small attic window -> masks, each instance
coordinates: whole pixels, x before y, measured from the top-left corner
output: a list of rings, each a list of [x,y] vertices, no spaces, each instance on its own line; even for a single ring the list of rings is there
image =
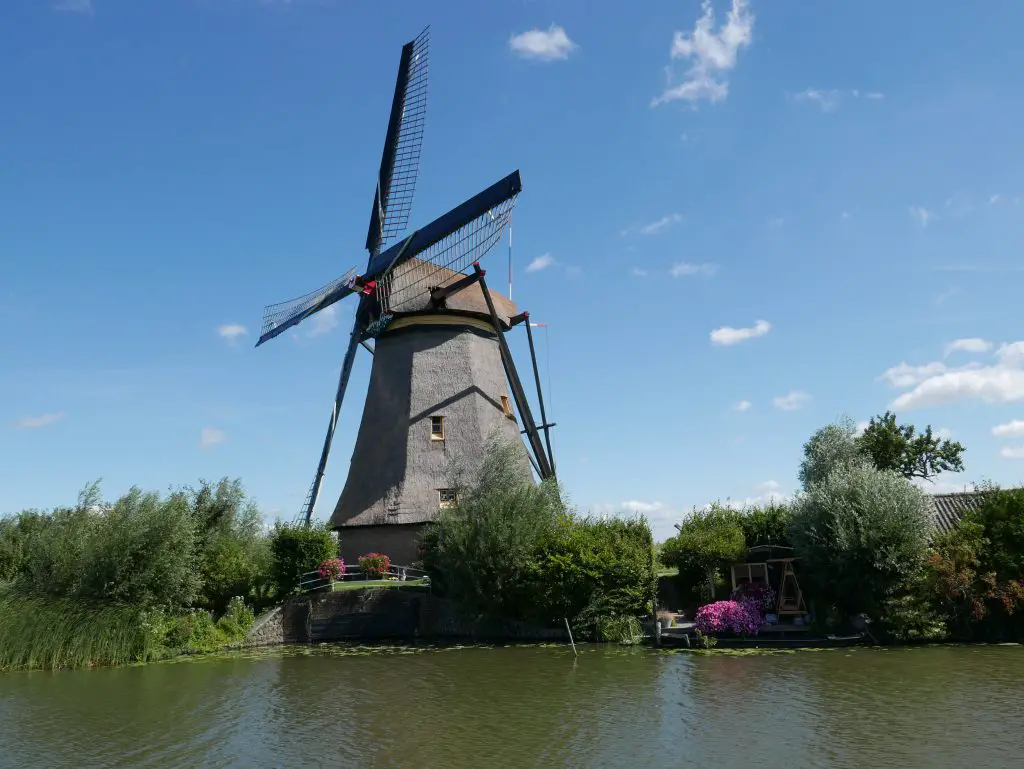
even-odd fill
[[[431,440],[444,440],[445,436],[444,427],[444,416],[430,416],[431,430]]]
[[[442,509],[446,509],[454,507],[458,502],[458,495],[455,489],[446,488],[438,490],[439,496],[439,507]]]
[[[500,398],[503,411],[506,417],[510,419],[514,419],[514,415],[512,411],[509,397],[506,395],[501,395]]]

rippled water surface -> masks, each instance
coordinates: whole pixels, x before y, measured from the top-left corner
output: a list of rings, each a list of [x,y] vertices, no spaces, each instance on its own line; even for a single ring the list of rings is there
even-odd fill
[[[583,646],[578,660],[563,646],[386,651],[299,649],[110,670],[0,675],[0,767],[414,767],[418,769],[542,767],[948,767],[976,769],[1024,767],[1024,650],[1020,647],[943,647],[884,650],[867,649],[742,656],[708,656]]]

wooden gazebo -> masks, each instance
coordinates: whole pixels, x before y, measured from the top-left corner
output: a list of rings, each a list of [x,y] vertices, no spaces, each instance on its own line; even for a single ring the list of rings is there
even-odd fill
[[[780,616],[801,616],[807,614],[806,604],[792,563],[800,559],[794,555],[793,548],[771,545],[759,545],[748,549],[748,562],[731,566],[732,589],[735,590],[747,584],[766,584],[775,590],[777,597],[775,613]]]

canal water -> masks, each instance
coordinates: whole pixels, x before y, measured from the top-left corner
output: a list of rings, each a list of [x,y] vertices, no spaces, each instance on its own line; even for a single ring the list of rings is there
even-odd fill
[[[973,769],[1024,767],[1024,648],[1015,646],[832,650],[783,654],[709,655],[584,646],[576,660],[569,648],[539,647],[375,651],[330,647],[290,649],[109,670],[0,674],[0,767],[38,767],[413,767],[420,769],[567,767],[844,767],[905,767]]]

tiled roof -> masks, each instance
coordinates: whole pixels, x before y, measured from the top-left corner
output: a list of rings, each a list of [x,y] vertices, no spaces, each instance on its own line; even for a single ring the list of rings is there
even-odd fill
[[[978,507],[983,499],[983,492],[975,491],[966,491],[954,493],[927,495],[931,511],[932,522],[937,530],[942,533],[947,533],[957,526],[965,513]]]

